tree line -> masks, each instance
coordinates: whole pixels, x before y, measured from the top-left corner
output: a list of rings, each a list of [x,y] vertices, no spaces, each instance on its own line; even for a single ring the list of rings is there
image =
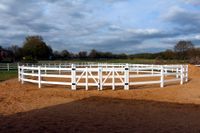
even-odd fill
[[[4,48],[0,46],[0,62],[14,62],[18,61],[31,62],[35,62],[39,60],[63,60],[76,59],[87,60],[108,59],[133,59],[137,58],[146,59],[167,60],[185,60],[195,64],[200,63],[200,48],[194,46],[194,44],[190,41],[181,40],[175,44],[174,49],[169,49],[162,52],[154,53],[150,53],[128,54],[123,53],[119,54],[115,54],[111,52],[103,52],[93,49],[89,52],[85,51],[81,51],[77,53],[73,53],[68,51],[67,49],[60,51],[53,50],[50,46],[46,44],[46,43],[41,36],[27,36],[22,46],[22,47],[15,45],[9,46],[11,47]]]

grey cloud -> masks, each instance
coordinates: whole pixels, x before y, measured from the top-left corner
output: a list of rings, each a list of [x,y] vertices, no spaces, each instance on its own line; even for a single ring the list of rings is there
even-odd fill
[[[175,9],[168,13],[164,20],[171,23],[175,24],[175,28],[174,28],[176,32],[179,32],[181,34],[185,34],[185,35],[189,34],[198,33],[200,32],[199,26],[200,28],[200,16],[199,12],[189,11],[188,11],[181,9]]]
[[[124,40],[116,39],[112,39],[114,40],[109,40],[102,42],[99,44],[90,44],[89,47],[92,48],[92,47],[98,49],[96,50],[108,51],[123,52],[130,52],[130,51],[134,52],[135,51],[129,48],[132,46],[138,45],[142,42],[140,40],[134,39]]]
[[[107,2],[113,3],[120,2],[127,2],[129,0],[104,0]]]
[[[185,26],[186,25],[199,25],[200,23],[200,17],[199,13],[184,11],[180,11],[176,10],[178,11],[172,12],[168,18],[167,16],[168,21],[170,21],[177,24]]]
[[[80,12],[73,12],[69,14],[74,18],[82,19],[86,16],[82,13]]]
[[[185,1],[187,3],[189,3],[195,6],[199,6],[200,5],[200,1],[198,0],[182,0]]]
[[[198,32],[200,30],[196,26],[200,26],[199,21],[199,15],[196,13],[176,11],[172,12],[169,16],[164,19],[171,23],[178,25],[176,26],[177,31],[163,30],[159,30],[155,29],[155,31],[150,30],[146,29],[142,29],[138,30],[137,28],[133,29],[134,28],[123,27],[116,22],[113,22],[94,15],[96,15],[93,11],[95,7],[93,7],[89,4],[88,0],[74,0],[70,1],[66,0],[46,0],[42,1],[36,0],[29,0],[31,1],[23,0],[16,1],[8,0],[3,0],[2,4],[6,6],[5,10],[0,11],[1,20],[0,21],[0,45],[4,46],[14,44],[23,44],[24,38],[28,35],[39,35],[43,36],[45,41],[54,48],[59,50],[63,49],[67,49],[74,52],[77,52],[81,50],[90,50],[94,48],[98,50],[116,52],[129,52],[152,51],[162,49],[166,46],[158,46],[154,47],[152,43],[151,45],[154,50],[150,49],[149,44],[145,42],[156,39],[158,40],[168,38],[174,38],[183,34],[183,32],[188,31],[193,33],[194,29],[198,29],[194,32]],[[127,0],[102,0],[107,3],[112,4],[120,2],[124,2]]]
[[[10,45],[14,42],[21,44],[23,41],[25,36],[38,34],[43,36],[46,41],[55,48],[59,49],[60,48],[70,49],[72,51],[79,51],[80,48],[89,50],[95,48],[105,51],[111,49],[116,52],[125,47],[126,47],[125,51],[128,51],[128,46],[133,45],[140,44],[143,37],[148,38],[148,36],[140,35],[136,35],[139,39],[131,35],[132,33],[125,32],[121,29],[113,24],[109,22],[97,19],[91,20],[88,17],[92,11],[83,5],[80,4],[83,2],[84,5],[84,1],[71,1],[62,1],[46,0],[41,2],[30,0],[32,1],[21,0],[20,2],[16,2],[6,3],[9,10],[4,12],[0,12],[0,15],[5,15],[7,19],[8,23],[3,25],[3,21],[0,22],[2,28],[0,28],[0,35],[2,35],[2,38],[7,38],[0,40],[4,46],[6,43]],[[53,4],[49,6],[53,6],[55,11],[53,12],[46,12],[45,6],[43,6],[47,4]],[[126,34],[131,37],[123,38],[121,34]],[[3,34],[3,29],[7,29],[7,32]],[[82,20],[77,22],[77,18]],[[111,0],[113,1],[108,2],[120,2]]]
[[[152,51],[152,49],[156,50],[163,49],[167,46],[157,45],[153,45],[153,46],[147,43],[148,44],[143,44],[145,40],[157,39],[170,37],[175,35],[177,34],[171,33],[162,33],[162,31],[154,33],[149,33],[147,34],[146,32],[140,33],[134,33],[128,32],[123,30],[119,31],[114,30],[114,31],[109,34],[105,35],[106,36],[101,35],[101,37],[97,37],[96,35],[88,37],[90,38],[89,41],[86,41],[80,44],[74,45],[69,43],[68,47],[69,46],[72,50],[74,48],[75,50],[78,46],[79,49],[83,49],[88,50],[96,48],[97,50],[106,51],[125,52],[130,53],[136,53],[142,51]],[[84,37],[83,40],[85,39]]]

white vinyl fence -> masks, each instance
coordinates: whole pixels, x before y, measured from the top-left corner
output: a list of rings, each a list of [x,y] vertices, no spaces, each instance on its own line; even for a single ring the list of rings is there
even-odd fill
[[[114,91],[116,86],[123,86],[124,90],[129,90],[130,86],[146,84],[159,84],[163,88],[166,83],[173,82],[178,82],[181,84],[188,81],[188,65],[156,65],[134,64],[63,64],[53,65],[49,64],[45,65],[46,64],[38,66],[34,65],[24,66],[25,65],[18,66],[18,78],[21,83],[24,84],[24,82],[29,82],[38,84],[39,89],[42,85],[49,84],[62,85],[67,86],[71,86],[71,90],[76,90],[78,86],[86,87],[85,88],[87,91],[89,87],[97,87],[98,90],[103,90],[104,87],[111,87]]]
[[[17,70],[18,69],[18,65],[20,64],[16,63],[0,63],[0,70],[7,70],[8,71],[13,70]]]

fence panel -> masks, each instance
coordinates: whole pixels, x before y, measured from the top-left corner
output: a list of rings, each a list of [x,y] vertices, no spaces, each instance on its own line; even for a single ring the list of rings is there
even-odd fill
[[[113,91],[118,86],[123,86],[125,90],[129,90],[131,85],[152,84],[160,84],[160,87],[164,87],[165,83],[174,82],[178,82],[178,81],[182,84],[188,81],[188,65],[162,65],[128,64],[90,64],[74,65],[76,64],[58,65],[54,64],[54,66],[48,65],[41,65],[43,66],[31,65],[27,66],[21,65],[23,66],[18,66],[18,79],[21,83],[28,82],[37,83],[39,88],[41,88],[42,84],[51,84],[66,85],[70,85],[72,90],[76,90],[77,86],[85,86],[85,90],[88,90],[89,86],[96,86],[99,90],[103,90],[103,87],[107,86],[111,86]],[[151,80],[143,81],[142,79],[147,78],[151,78],[149,77],[156,78],[161,78],[158,80]],[[60,79],[60,78],[64,79],[68,79],[68,81],[54,81],[54,78]],[[139,81],[134,81],[135,77],[142,80]],[[53,78],[53,81],[48,80],[48,78]],[[43,80],[43,78],[47,78],[47,80]]]

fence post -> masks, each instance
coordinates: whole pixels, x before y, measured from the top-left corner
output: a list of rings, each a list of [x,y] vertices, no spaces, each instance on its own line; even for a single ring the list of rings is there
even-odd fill
[[[38,66],[38,88],[41,88],[41,66]]]
[[[177,66],[176,71],[176,78],[179,78],[179,68]]]
[[[32,74],[34,73],[34,70],[32,69]],[[34,66],[32,63],[32,68],[35,67]]]
[[[184,74],[183,76],[183,65],[181,65],[181,70],[180,79],[181,77],[180,83],[182,86],[183,82],[184,76],[183,78]]]
[[[167,68],[164,69],[164,74],[167,74]],[[168,75],[163,75],[166,76]]]
[[[123,65],[122,63],[120,68],[124,69],[123,68]],[[123,71],[121,71],[121,74],[123,74]],[[114,63],[113,65],[115,66]]]
[[[24,84],[24,64],[21,68],[21,83]]]
[[[61,64],[59,64],[59,76],[61,73]]]
[[[86,85],[85,88],[86,86],[86,90],[88,90],[88,67],[86,67],[86,72],[85,70],[86,76],[85,74],[86,78],[85,76]]]
[[[188,82],[188,65],[186,65],[186,69],[185,74],[186,75],[185,78],[185,82]]]
[[[71,66],[71,81],[72,85],[71,88],[72,90],[76,90],[76,68],[73,63]]]
[[[45,76],[47,73],[46,67],[47,69],[46,63],[44,67],[45,67]]]
[[[127,63],[124,70],[124,90],[129,90],[129,67]]]
[[[163,66],[161,66],[161,70],[160,71],[161,75],[160,80],[160,87],[163,88],[164,86],[164,70]]]
[[[151,68],[152,66],[152,71],[151,72],[153,76],[154,73],[154,65],[152,63]]]
[[[105,66],[106,64],[106,75],[108,73],[107,69],[108,67],[106,62]]]
[[[9,63],[7,63],[7,71],[11,70],[10,69]]]
[[[98,90],[102,90],[103,89],[102,86],[102,67],[98,67]]]
[[[20,83],[21,78],[20,80],[21,76],[20,78],[21,73],[19,63],[18,66],[18,80]]]
[[[113,66],[112,69],[112,90],[115,90],[115,71]]]

